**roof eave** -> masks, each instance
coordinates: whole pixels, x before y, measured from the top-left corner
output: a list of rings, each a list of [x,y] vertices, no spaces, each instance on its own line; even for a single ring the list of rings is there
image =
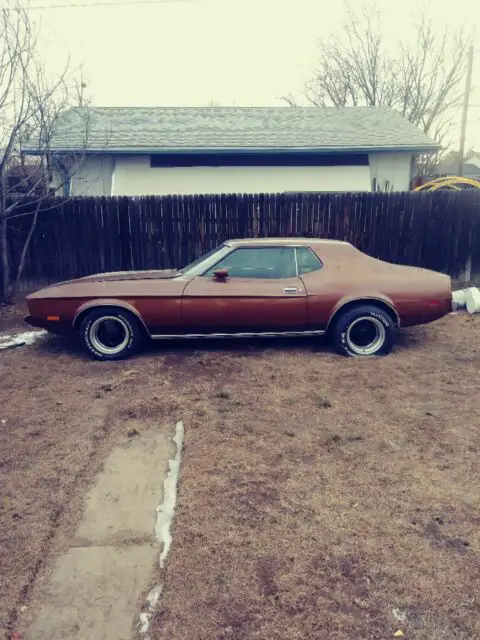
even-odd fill
[[[443,148],[439,145],[426,145],[422,145],[354,147],[233,147],[220,148],[200,147],[193,148],[173,147],[116,147],[90,148],[86,150],[73,147],[50,147],[50,152],[61,155],[77,154],[94,155],[133,155],[172,154],[203,154],[207,153],[213,155],[225,153],[251,153],[255,154],[274,153],[282,154],[289,153],[308,153],[317,154],[340,153],[382,153],[386,152],[435,153]],[[27,155],[43,155],[44,151],[34,148],[24,147],[21,152]]]

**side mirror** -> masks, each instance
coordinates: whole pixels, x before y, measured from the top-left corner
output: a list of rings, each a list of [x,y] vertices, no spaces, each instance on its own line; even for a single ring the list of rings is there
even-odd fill
[[[226,269],[220,269],[213,272],[213,275],[215,279],[221,281],[225,281],[228,277],[228,270]]]

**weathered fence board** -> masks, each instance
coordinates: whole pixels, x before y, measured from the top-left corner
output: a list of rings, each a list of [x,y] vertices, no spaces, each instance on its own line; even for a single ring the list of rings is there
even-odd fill
[[[460,192],[444,191],[414,193],[284,194],[171,196],[164,197],[51,199],[44,204],[33,236],[22,283],[23,290],[42,284],[104,271],[180,267],[229,238],[238,237],[297,236],[333,238],[350,241],[362,251],[385,260],[431,268],[456,276],[464,272],[467,259],[471,255],[473,273],[480,273],[480,193],[472,190]],[[18,263],[24,240],[28,232],[35,206],[34,202],[26,202],[9,221],[8,232],[9,257],[14,270]]]

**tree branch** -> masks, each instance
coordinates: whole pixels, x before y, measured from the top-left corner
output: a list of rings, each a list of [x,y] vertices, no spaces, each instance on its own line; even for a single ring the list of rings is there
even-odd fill
[[[52,142],[59,119],[76,99],[84,109],[87,102],[85,93],[86,83],[71,73],[68,60],[63,70],[53,82],[48,81],[37,51],[37,36],[32,27],[27,9],[21,4],[21,0],[4,0],[7,4],[0,9],[0,146],[3,150],[0,160],[0,247],[1,259],[0,300],[9,301],[21,279],[39,214],[50,207],[51,196],[62,189],[66,183],[79,169],[85,154],[82,149],[70,157],[70,171],[68,176],[63,176],[52,188]],[[18,265],[13,268],[9,261],[8,248],[8,222],[21,215],[31,215],[31,223],[23,244]],[[15,189],[21,188],[22,193],[8,187],[8,176],[13,168],[21,175]],[[90,124],[87,108],[80,119],[80,128],[85,127],[84,142],[86,149]],[[22,149],[26,141],[35,149],[36,160],[28,163]],[[22,209],[28,202],[29,212],[25,213]],[[12,270],[16,275],[11,279]]]
[[[423,14],[413,23],[416,35],[415,44],[400,39],[395,49],[386,42],[379,13],[373,12],[365,5],[359,10],[348,9],[342,30],[319,44],[319,62],[313,78],[305,86],[302,93],[308,103],[317,106],[388,106],[397,110],[406,118],[440,143],[444,137],[444,126],[461,104],[465,54],[470,37],[465,30],[454,34],[447,28],[440,33],[429,16]],[[291,105],[296,104],[296,98],[290,94],[286,103]]]

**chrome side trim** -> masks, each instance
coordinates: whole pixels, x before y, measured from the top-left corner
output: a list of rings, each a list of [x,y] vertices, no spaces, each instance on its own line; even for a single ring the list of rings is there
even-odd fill
[[[150,335],[151,339],[156,340],[181,339],[214,339],[229,338],[278,337],[285,337],[320,336],[325,334],[325,331],[321,330],[314,330],[312,331],[298,331],[276,332],[252,332],[230,333],[191,334],[164,334]]]

